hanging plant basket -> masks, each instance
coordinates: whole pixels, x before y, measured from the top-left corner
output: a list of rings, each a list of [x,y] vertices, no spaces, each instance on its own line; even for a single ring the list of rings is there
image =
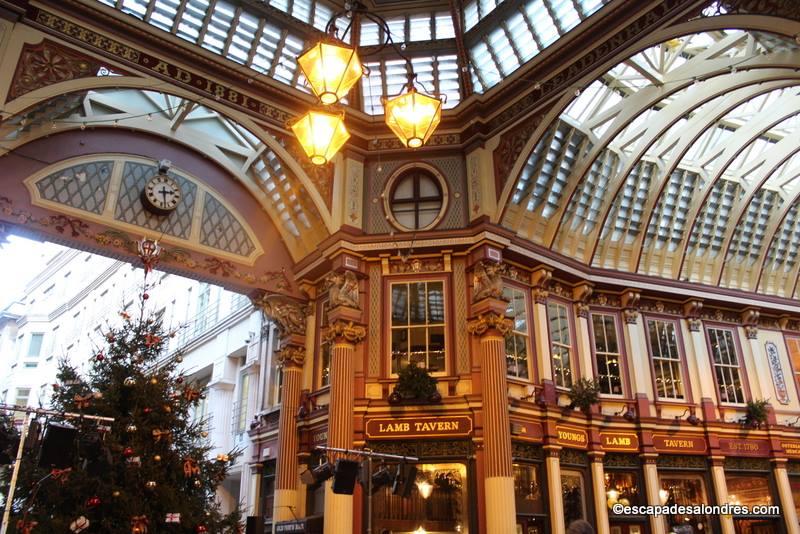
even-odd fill
[[[418,366],[413,362],[398,372],[398,381],[388,399],[389,404],[417,404],[436,403],[440,402],[442,398],[436,387],[437,381],[426,369]]]
[[[746,413],[743,422],[744,426],[752,428],[759,428],[767,422],[769,401],[764,399],[759,399],[757,400],[751,400],[747,402]]]
[[[591,406],[599,402],[599,386],[597,381],[583,378],[573,383],[567,395],[570,400],[569,408],[579,409],[585,413],[589,413]]]

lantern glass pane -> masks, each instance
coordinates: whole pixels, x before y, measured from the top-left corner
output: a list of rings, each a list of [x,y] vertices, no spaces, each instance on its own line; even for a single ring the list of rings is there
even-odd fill
[[[408,92],[385,102],[386,113],[385,117],[386,123],[389,127],[407,147],[415,148],[423,145],[429,139],[441,120],[441,100],[411,90]]]
[[[323,104],[332,104],[344,97],[357,82],[363,74],[362,66],[355,50],[349,47],[326,43],[318,43],[298,58],[298,62],[314,94],[319,97]]]
[[[310,111],[291,126],[292,130],[306,153],[314,164],[319,165],[328,163],[350,136],[345,127],[342,116],[318,111]]]

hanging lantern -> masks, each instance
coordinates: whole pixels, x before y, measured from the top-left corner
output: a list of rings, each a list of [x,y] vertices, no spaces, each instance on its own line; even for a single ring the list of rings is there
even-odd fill
[[[385,121],[387,125],[397,136],[406,147],[413,148],[419,148],[426,143],[441,121],[442,100],[419,92],[413,86],[409,86],[407,92],[384,101],[385,115]]]
[[[319,42],[302,54],[297,61],[312,90],[324,105],[334,104],[344,97],[363,75],[364,71],[355,49],[331,43]]]
[[[345,142],[349,139],[350,135],[344,124],[343,114],[330,113],[321,111],[311,110],[289,126],[314,165],[322,165],[328,162],[338,151]]]

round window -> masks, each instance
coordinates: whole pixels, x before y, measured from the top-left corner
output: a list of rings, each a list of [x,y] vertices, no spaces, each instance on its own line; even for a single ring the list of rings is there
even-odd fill
[[[399,228],[407,230],[422,230],[432,228],[443,216],[446,205],[446,191],[443,179],[439,176],[423,168],[416,167],[399,172],[389,183],[389,193],[386,198],[387,212],[392,223]]]

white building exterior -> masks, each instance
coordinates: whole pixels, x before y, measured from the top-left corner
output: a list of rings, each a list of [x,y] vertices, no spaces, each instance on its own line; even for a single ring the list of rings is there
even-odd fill
[[[265,363],[272,361],[276,330],[246,297],[209,284],[154,270],[148,277],[149,289],[146,311],[162,315],[165,328],[178,331],[169,346],[169,353],[180,349],[183,355],[182,367],[191,380],[208,387],[208,394],[198,407],[197,417],[209,416],[209,440],[215,447],[211,456],[237,448],[244,450],[217,493],[226,511],[241,503],[243,515],[258,515],[259,480],[257,467],[261,459],[247,432],[258,413],[273,410],[274,389],[264,385],[278,382],[276,367]],[[59,360],[66,357],[73,365],[84,366],[103,344],[103,333],[121,321],[120,312],[138,313],[144,270],[127,263],[63,247],[55,252],[46,265],[24,288],[20,296],[0,312],[0,399],[9,404],[47,407]]]

